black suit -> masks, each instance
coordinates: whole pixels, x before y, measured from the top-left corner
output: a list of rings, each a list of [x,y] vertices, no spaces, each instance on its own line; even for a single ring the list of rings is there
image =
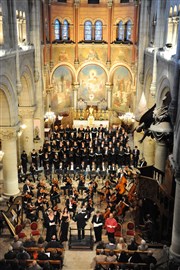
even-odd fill
[[[85,219],[86,213],[83,213],[82,212],[78,213],[75,217],[75,221],[77,222],[78,235],[78,238],[79,240],[84,239],[85,233],[84,234],[84,229],[86,225],[86,217]]]
[[[94,226],[95,240],[97,242],[102,241],[102,229],[104,221],[104,219],[102,215],[94,215],[91,222],[92,222],[93,226]]]

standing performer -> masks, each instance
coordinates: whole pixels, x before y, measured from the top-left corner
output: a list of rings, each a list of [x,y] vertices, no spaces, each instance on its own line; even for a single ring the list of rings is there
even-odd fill
[[[102,241],[102,229],[104,221],[104,219],[102,215],[98,210],[95,215],[93,217],[91,222],[92,222],[94,230],[95,236],[95,243]]]
[[[61,228],[60,233],[60,241],[62,242],[67,241],[68,230],[70,218],[70,215],[66,206],[63,211],[60,215]]]
[[[78,212],[78,214],[76,215],[74,220],[77,222],[78,236],[78,240],[84,239],[85,235],[84,229],[86,225],[86,217],[85,219],[86,213],[83,213],[81,208]]]
[[[56,239],[57,239],[56,224],[55,220],[56,222],[55,216],[52,209],[50,210],[49,211],[47,217],[45,219],[45,223],[47,228],[46,235],[46,240],[47,242],[51,241],[52,236],[55,235],[56,235]]]
[[[111,238],[112,239],[113,238],[114,240],[114,236],[115,230],[117,226],[118,225],[116,220],[113,216],[113,213],[110,213],[109,216],[105,221],[105,225],[107,232],[109,242]]]

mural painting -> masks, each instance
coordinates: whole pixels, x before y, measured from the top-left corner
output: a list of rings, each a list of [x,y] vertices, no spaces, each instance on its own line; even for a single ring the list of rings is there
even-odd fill
[[[52,78],[52,83],[53,89],[51,93],[51,107],[54,112],[57,113],[68,110],[68,108],[72,106],[72,77],[71,73],[68,68],[67,68],[63,66],[59,66],[54,72]]]
[[[97,47],[97,45],[95,50],[91,45],[91,47],[86,46],[86,47],[84,46],[80,47],[79,60],[80,62],[89,61],[100,61],[105,63],[107,59],[107,56],[106,45],[103,45],[103,47]]]
[[[106,90],[105,86],[106,80],[106,75],[103,69],[100,67],[96,65],[88,65],[81,70],[79,77],[80,86],[78,95],[78,99],[82,99],[87,102],[90,101],[88,102],[96,103],[106,98]]]
[[[127,111],[127,109],[131,104],[131,92],[132,78],[130,73],[127,68],[120,66],[122,67],[117,68],[115,72],[114,71],[113,84],[113,88],[112,99],[113,109],[117,111]]]

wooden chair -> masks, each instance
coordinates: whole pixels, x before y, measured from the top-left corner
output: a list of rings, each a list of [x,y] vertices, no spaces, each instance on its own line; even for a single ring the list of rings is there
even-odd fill
[[[38,223],[34,221],[34,223],[33,221],[30,225],[31,231],[31,235],[34,236],[40,235],[40,231],[38,229]]]

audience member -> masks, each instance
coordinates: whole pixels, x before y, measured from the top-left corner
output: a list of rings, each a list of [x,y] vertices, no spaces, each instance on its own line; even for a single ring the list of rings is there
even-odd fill
[[[36,261],[35,259],[28,267],[27,269],[30,270],[39,270],[43,269]]]
[[[4,256],[5,259],[15,259],[16,258],[17,252],[13,250],[12,246],[10,246],[8,250],[9,251],[5,253]]]
[[[121,237],[120,236],[119,241],[117,244],[117,249],[124,250],[126,250],[128,246],[127,243],[126,244],[123,237]]]
[[[46,246],[46,250],[48,248],[63,248],[63,247],[62,243],[56,240],[56,235],[53,235],[51,239],[52,240],[48,242]]]
[[[105,248],[112,250],[116,249],[116,245],[115,240],[114,238],[110,238],[109,243],[106,244]]]
[[[24,243],[20,240],[19,239],[18,235],[16,235],[14,236],[14,240],[11,244],[11,246],[12,246],[14,250],[19,249],[23,244]]]
[[[142,238],[141,243],[138,247],[138,250],[143,251],[149,250],[148,249],[148,245],[147,245],[145,240],[143,239]]]
[[[17,258],[19,260],[25,260],[30,259],[30,256],[28,252],[27,253],[23,247],[20,247],[18,252],[17,253],[16,259]]]
[[[25,248],[29,247],[33,247],[37,246],[36,240],[35,240],[33,236],[32,236],[28,238],[23,242],[23,247],[27,247]]]
[[[142,259],[139,253],[135,251],[131,257],[130,257],[128,261],[132,263],[142,263]]]
[[[138,248],[137,244],[136,243],[134,238],[131,238],[130,243],[128,246],[128,250],[137,250]]]
[[[46,242],[42,236],[40,236],[37,242],[37,246],[40,247],[45,248],[47,244],[47,240]]]

